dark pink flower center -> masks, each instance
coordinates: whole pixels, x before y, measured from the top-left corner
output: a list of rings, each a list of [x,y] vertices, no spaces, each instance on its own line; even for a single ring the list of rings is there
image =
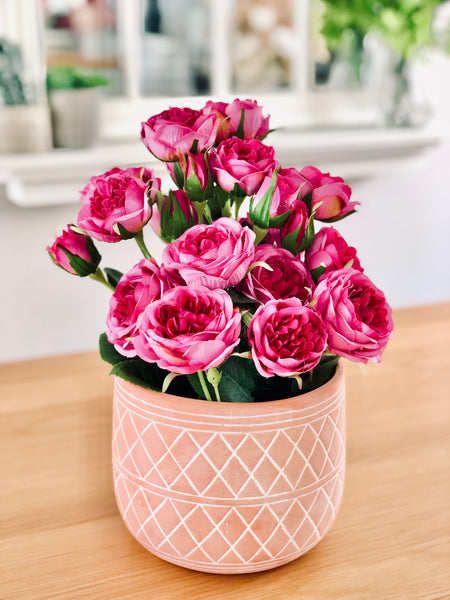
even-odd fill
[[[267,340],[272,350],[281,358],[294,358],[300,360],[311,353],[320,352],[323,348],[323,333],[315,328],[313,323],[302,316],[285,316],[281,318],[274,316],[271,320],[267,322],[265,328]]]
[[[228,239],[228,235],[224,232],[216,229],[208,229],[200,233],[193,235],[187,235],[185,239],[180,244],[179,249],[191,255],[200,257],[209,251],[219,246]]]
[[[384,325],[387,313],[383,299],[379,297],[366,287],[360,286],[355,286],[350,292],[348,297],[354,308],[356,314],[363,323],[372,327],[373,329]]]
[[[216,303],[212,302],[207,304],[196,298],[185,298],[181,306],[182,307],[169,304],[161,306],[158,316],[158,320],[160,325],[159,331],[164,337],[173,338],[180,335],[193,334],[204,331],[213,320],[221,314],[221,309]]]
[[[96,188],[90,202],[90,207],[92,216],[102,219],[107,219],[111,214],[114,209],[123,207],[125,204],[126,189],[133,178],[127,177],[122,177],[118,178],[111,178],[107,181],[104,180],[96,184]]]
[[[265,289],[271,293],[275,299],[285,299],[291,297],[297,297],[303,302],[310,299],[311,293],[311,283],[299,270],[292,267],[287,260],[268,260],[268,264],[274,270],[272,271],[262,267],[255,268],[255,277],[259,280],[259,284]]]

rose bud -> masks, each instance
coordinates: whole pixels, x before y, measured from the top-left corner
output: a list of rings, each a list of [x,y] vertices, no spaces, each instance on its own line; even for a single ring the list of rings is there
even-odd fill
[[[306,253],[306,263],[316,280],[322,275],[348,266],[363,273],[361,265],[354,247],[349,246],[339,232],[334,227],[322,227],[315,236],[311,246]]]
[[[333,177],[328,173],[324,174],[318,169],[309,165],[301,170],[300,174],[305,177],[312,187],[311,204],[314,218],[326,222],[334,222],[354,212],[359,203],[350,201],[352,191],[350,187],[343,182],[342,178],[338,177]],[[304,187],[304,192],[308,193],[308,189]]]
[[[106,322],[106,330],[108,341],[113,344],[119,353],[128,357],[136,356],[133,339],[138,334],[138,321],[140,316],[150,303],[160,298],[163,293],[174,287],[173,283],[166,277],[163,270],[152,260],[143,259],[120,279],[110,300],[109,309]]]
[[[55,264],[70,273],[83,277],[95,273],[101,260],[101,256],[97,250],[92,240],[87,236],[72,229],[73,225],[67,225],[67,231],[62,232],[51,247],[47,247],[47,251]]]
[[[115,242],[134,236],[140,232],[150,218],[152,211],[149,199],[160,187],[160,180],[153,177],[152,172],[144,168],[129,168],[124,170],[115,168],[99,176],[92,177],[90,182],[81,193],[82,201],[82,207],[78,215],[78,226],[94,238],[106,242]]]
[[[216,137],[218,122],[216,114],[208,111],[201,111],[188,108],[171,107],[171,108],[151,117],[147,121],[142,123],[141,138],[148,150],[157,158],[163,161],[176,161],[189,152],[203,152],[213,145]]]
[[[276,375],[283,376],[294,376],[309,371],[317,365],[326,347],[327,335],[323,322],[319,315],[311,309],[303,305],[297,297],[283,300],[272,300],[259,307],[249,325],[248,334],[252,357],[259,373],[266,378]]]
[[[237,185],[244,194],[253,195],[259,188],[266,175],[278,169],[279,165],[274,156],[274,148],[270,147],[255,139],[243,140],[236,137],[232,137],[221,142],[217,148],[210,151],[209,160],[213,176],[221,188],[228,192],[232,192]]]
[[[205,198],[204,191],[209,191],[212,184],[212,180],[205,154],[193,154],[189,153],[179,162],[168,162],[167,167],[172,177],[173,181],[177,184],[179,188],[183,188],[190,200],[202,202]]]
[[[236,99],[232,102],[228,103],[208,101],[205,106],[205,109],[217,114],[219,123],[219,127],[217,133],[216,142],[220,142],[233,136],[236,136],[242,139],[249,139],[254,138],[261,139],[266,136],[269,131],[269,116],[264,117],[262,108],[253,100],[244,100]]]
[[[312,220],[310,222],[308,208],[302,200],[297,199],[294,203],[288,218],[280,230],[281,242],[282,247],[297,255],[310,244]]]
[[[255,247],[254,263],[261,262],[268,266],[261,265],[251,268],[244,280],[237,285],[237,291],[242,294],[259,302],[264,303],[274,299],[284,299],[292,297],[298,297],[304,305],[310,301],[314,285],[308,270],[301,260],[287,250],[266,244]]]
[[[241,320],[239,309],[234,307],[231,298],[225,291],[217,289],[212,290],[199,286],[194,288],[184,287],[177,287],[163,295],[161,299],[150,304],[143,314],[139,324],[139,334],[134,341],[138,356],[147,362],[155,363],[161,368],[180,374],[189,374],[217,367],[223,363],[232,353],[240,338]]]
[[[377,288],[366,275],[357,270],[350,268],[346,268],[327,273],[322,277],[315,290],[313,298],[314,308],[322,317],[328,332],[328,345],[331,352],[353,361],[366,363],[369,359],[375,362],[380,362],[383,351],[393,331],[393,324],[391,310],[382,291]]]
[[[201,285],[211,289],[232,287],[244,278],[249,267],[253,260],[255,249],[254,245],[255,235],[253,231],[246,227],[242,227],[236,220],[224,216],[209,225],[205,224],[196,225],[190,228],[176,240],[163,249],[163,263],[168,271],[176,271],[188,285]]]
[[[159,223],[161,238],[167,242],[171,242],[175,240],[188,229],[198,223],[198,215],[196,209],[183,190],[177,190],[173,192],[170,190],[168,195],[160,204],[160,209],[154,207],[154,212],[158,211],[160,216]],[[152,215],[152,222],[154,218]]]

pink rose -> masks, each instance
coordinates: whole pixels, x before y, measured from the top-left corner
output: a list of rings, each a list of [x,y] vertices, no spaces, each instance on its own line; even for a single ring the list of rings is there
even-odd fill
[[[291,208],[291,212],[287,220],[281,228],[280,230],[281,242],[282,247],[287,249],[296,255],[303,249],[302,244],[306,233],[309,220],[309,213],[308,208],[304,202],[300,199],[296,199]]]
[[[383,351],[393,331],[393,324],[390,307],[387,302],[384,295],[370,280],[367,276],[355,269],[345,268],[328,273],[322,277],[316,288],[313,298],[316,302],[314,308],[322,316],[328,332],[328,343],[330,351],[353,361],[366,363],[369,359],[375,362],[380,362]]]
[[[237,184],[248,196],[254,194],[258,189],[267,174],[271,173],[280,166],[274,157],[274,149],[255,139],[242,140],[236,137],[232,137],[221,142],[217,148],[210,151],[209,158],[213,176],[221,188],[230,193]]]
[[[279,170],[277,181],[277,187],[279,191],[279,201],[276,210],[276,214],[279,215],[286,213],[293,205],[297,198],[303,197],[312,190],[312,186],[308,180],[295,168],[288,168]]]
[[[115,168],[99,176],[92,177],[90,182],[81,193],[82,201],[82,207],[78,215],[78,226],[94,238],[106,242],[117,242],[126,237],[130,237],[140,232],[150,218],[152,210],[148,199],[151,194],[160,189],[160,180],[153,177],[151,170],[140,168],[129,168],[124,170]]]
[[[262,108],[253,100],[244,100],[236,99],[230,103],[216,102],[208,101],[205,106],[206,110],[217,114],[219,122],[219,126],[216,138],[216,142],[220,142],[237,134],[241,120],[242,114],[242,110],[244,110],[243,135],[244,139],[257,138],[263,138],[269,131],[269,116],[264,117]]]
[[[196,152],[203,152],[213,145],[216,137],[218,123],[216,114],[187,108],[170,107],[169,109],[151,117],[147,121],[142,123],[141,138],[148,150],[157,158],[163,161],[175,161],[192,150],[194,143],[196,143]]]
[[[56,239],[53,245],[46,248],[46,249],[54,263],[68,272],[83,277],[89,275],[95,272],[100,262],[101,258],[91,239],[83,234],[73,231],[72,226],[68,224],[67,231],[63,231],[61,235]]]
[[[163,262],[168,271],[176,271],[188,285],[201,285],[211,289],[218,288],[227,288],[235,285],[242,280],[253,260],[255,233],[247,227],[243,227],[232,218],[222,217],[210,225],[202,224],[194,226],[189,229],[176,240],[163,249]]]
[[[315,236],[312,244],[306,253],[306,263],[311,271],[317,269],[322,271],[321,275],[326,273],[344,268],[348,263],[354,269],[363,272],[362,268],[354,247],[349,246],[339,232],[334,227],[322,227]]]
[[[286,299],[292,297],[298,297],[304,305],[309,302],[314,286],[312,279],[306,267],[300,260],[285,249],[272,246],[267,243],[256,247],[254,258],[254,262],[264,262],[272,269],[271,271],[262,266],[254,267],[237,287],[239,292],[262,303],[277,299]]]
[[[170,191],[168,196],[164,198],[164,202],[160,205],[160,209],[155,205],[153,208],[153,214],[150,223],[158,235],[166,242],[170,242],[177,239],[181,235],[189,228],[198,223],[198,214],[194,205],[189,199],[183,190]]]
[[[174,287],[154,260],[143,259],[121,278],[110,300],[109,309],[106,321],[106,330],[108,341],[113,344],[119,353],[128,357],[136,356],[133,338],[138,334],[138,322],[140,316],[150,303],[160,298],[162,293]]]
[[[327,335],[321,317],[311,309],[303,305],[298,298],[290,298],[285,300],[272,300],[258,308],[249,326],[248,335],[253,360],[259,373],[266,378],[274,375],[287,376],[292,376],[309,371],[317,365],[326,347]]]
[[[188,374],[217,367],[228,358],[239,341],[241,322],[239,308],[233,308],[231,297],[223,290],[211,290],[200,286],[195,288],[178,287],[166,293],[161,299],[150,304],[142,316],[139,335],[134,341],[138,356],[147,362],[156,363],[161,368],[180,374]]]
[[[338,177],[333,177],[328,173],[324,174],[315,167],[309,166],[302,169],[299,173],[311,183],[312,189],[311,207],[314,213],[315,219],[327,222],[332,222],[340,219],[354,211],[359,202],[351,202],[350,199],[352,191],[350,187],[343,182],[342,178]],[[309,193],[306,187],[302,189],[302,197],[304,196],[304,192]]]

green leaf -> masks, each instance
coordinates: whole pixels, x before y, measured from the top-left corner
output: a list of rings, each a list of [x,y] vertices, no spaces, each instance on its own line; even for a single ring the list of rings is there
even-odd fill
[[[277,182],[277,172],[274,170],[270,185],[256,206],[254,206],[255,195],[250,200],[249,216],[252,222],[259,227],[266,229],[269,227],[270,215],[270,211]]]
[[[326,267],[321,265],[321,266],[311,270],[310,272],[312,277],[315,283],[316,281],[316,284],[318,280],[325,271],[326,269]]]
[[[259,376],[252,360],[247,359],[234,356],[230,356],[220,368],[221,378],[219,385],[219,389],[221,400],[225,402],[245,403],[254,401],[254,395],[256,387],[256,382]]]
[[[336,355],[324,355],[314,369],[310,372],[302,376],[303,383],[302,394],[316,389],[329,381],[335,373],[338,362],[340,357]]]
[[[138,386],[157,391],[161,391],[162,385],[156,385],[148,380],[148,373],[145,365],[149,365],[137,357],[137,359],[129,359],[115,364],[109,374],[115,375]]]
[[[95,272],[98,266],[83,259],[82,258],[71,253],[64,247],[61,245],[57,245],[64,253],[67,257],[70,265],[77,275],[81,277],[85,277]]]
[[[107,278],[107,281],[115,288],[123,275],[124,274],[115,269],[106,267],[104,270],[105,273]]]
[[[182,169],[179,163],[180,162],[175,162],[173,166],[176,185],[177,185],[180,190],[184,187],[185,177]]]
[[[241,114],[239,123],[237,131],[233,134],[237,137],[241,139],[244,139],[245,135],[244,131],[245,111],[244,109],[241,109]]]
[[[112,365],[119,363],[125,360],[125,357],[116,350],[113,344],[108,341],[106,333],[101,333],[99,340],[99,349],[101,358],[106,362]]]
[[[314,219],[310,217],[305,233],[305,235],[299,247],[299,252],[302,252],[304,250],[308,249],[312,244],[315,236]]]
[[[136,235],[137,234],[129,231],[119,223],[115,223],[112,228],[123,240],[133,239]]]

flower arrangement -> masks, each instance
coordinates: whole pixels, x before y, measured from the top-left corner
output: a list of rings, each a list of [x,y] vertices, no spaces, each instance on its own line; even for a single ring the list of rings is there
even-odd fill
[[[344,181],[309,165],[300,170],[280,167],[273,148],[262,141],[269,132],[269,119],[255,101],[237,99],[230,103],[208,101],[201,110],[172,107],[142,123],[141,138],[150,153],[166,164],[175,185],[166,193],[161,188],[161,181],[147,168],[114,169],[93,178],[81,192],[82,205],[76,225],[70,225],[47,250],[56,265],[77,276],[88,276],[108,286],[112,291],[106,323],[106,333],[100,337],[100,355],[113,365],[112,373],[139,385],[188,397],[231,402],[254,402],[291,397],[319,387],[332,377],[340,356],[356,362],[379,361],[393,329],[391,310],[383,294],[364,273],[355,251],[331,224],[353,213],[359,203],[351,200],[351,189]],[[93,241],[116,243],[134,238],[144,257],[124,275],[112,268],[99,268],[101,257]],[[165,243],[160,264],[152,257],[144,241],[143,229],[150,225]],[[326,224],[316,232],[316,221]]]

